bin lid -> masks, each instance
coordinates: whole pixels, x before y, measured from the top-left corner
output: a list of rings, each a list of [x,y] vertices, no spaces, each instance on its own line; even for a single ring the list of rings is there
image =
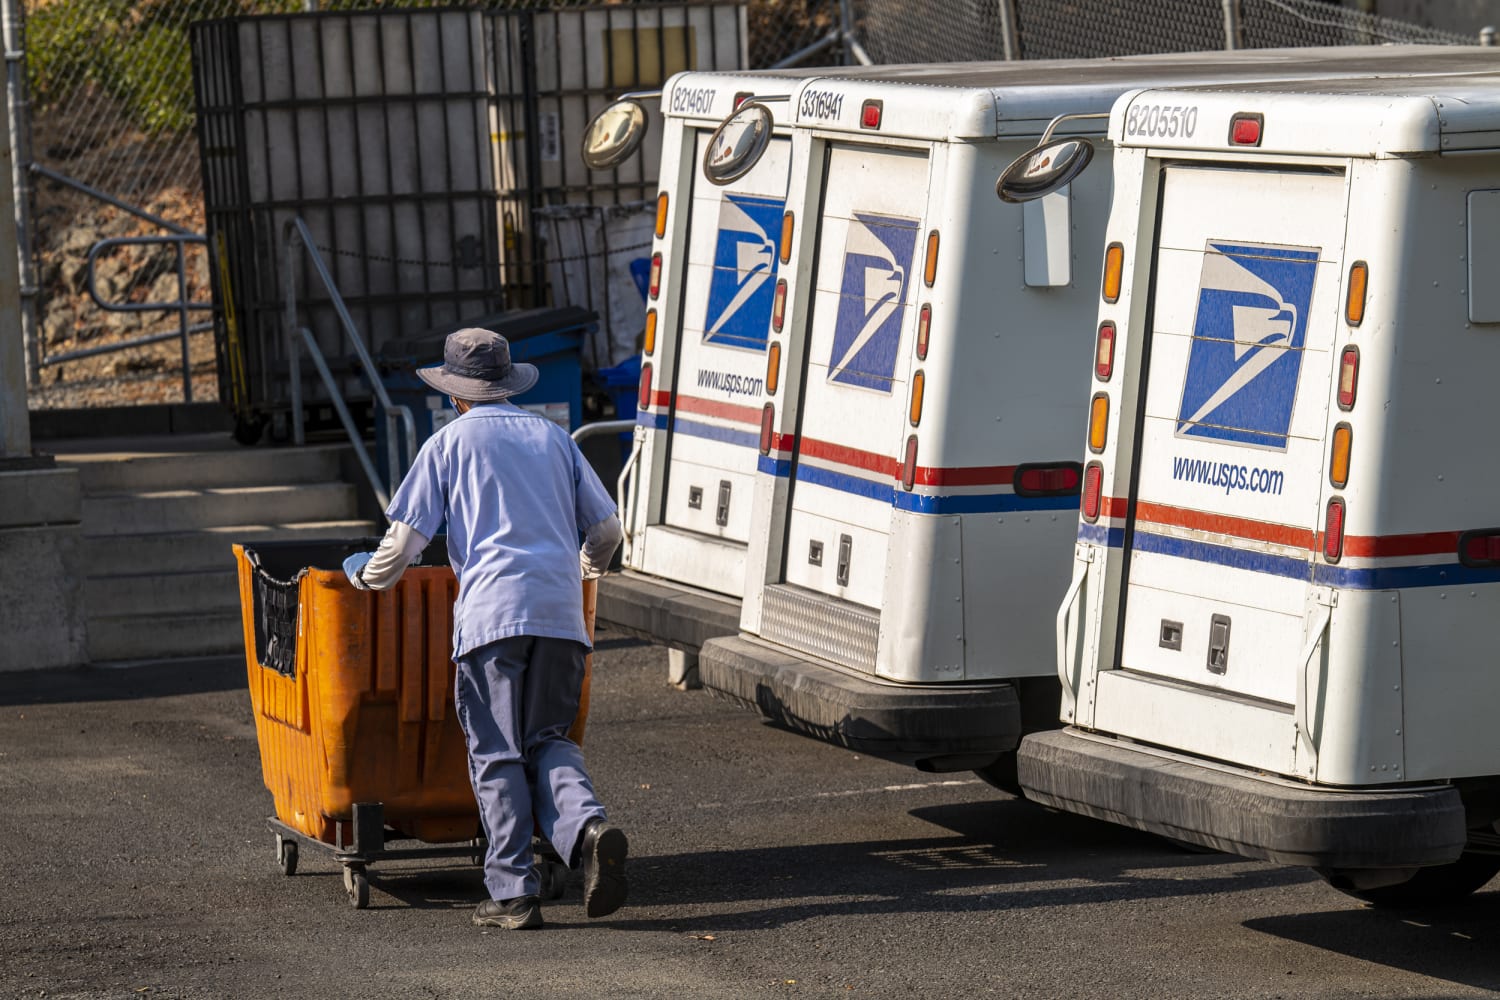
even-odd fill
[[[597,326],[597,313],[582,307],[569,305],[515,310],[469,318],[430,330],[416,337],[388,342],[382,347],[378,359],[381,363],[421,365],[441,363],[443,356],[444,341],[449,334],[463,328],[476,327],[491,330],[505,337],[513,346],[512,357],[521,357],[514,347],[525,340],[539,335],[572,331],[582,333]]]

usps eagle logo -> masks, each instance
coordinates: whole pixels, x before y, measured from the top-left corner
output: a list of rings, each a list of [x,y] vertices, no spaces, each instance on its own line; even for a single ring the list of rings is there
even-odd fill
[[[918,235],[918,221],[853,212],[848,229],[842,275],[841,290],[828,373],[830,381],[891,393],[899,351],[903,313],[910,281],[911,267]]]
[[[778,263],[774,233],[778,233],[784,209],[784,200],[740,195],[726,195],[721,204],[704,328],[704,340],[718,345],[764,350],[766,345]]]
[[[1176,426],[1176,436],[1211,439],[1268,449],[1285,450],[1295,400],[1320,249],[1209,240],[1205,249],[1190,351]]]

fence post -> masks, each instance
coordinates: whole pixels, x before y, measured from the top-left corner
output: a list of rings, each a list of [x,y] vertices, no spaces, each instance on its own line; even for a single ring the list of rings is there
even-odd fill
[[[1010,61],[1020,58],[1019,43],[1016,27],[1014,0],[996,0],[999,15],[1004,59]]]
[[[26,383],[31,386],[39,385],[42,348],[36,316],[36,273],[31,221],[31,169],[29,88],[26,72],[26,55],[22,44],[24,19],[21,0],[4,0],[0,18],[3,22],[3,42],[6,67],[7,113],[9,125],[9,145],[12,158],[12,184],[20,281],[20,318],[26,353]]]
[[[31,456],[31,442],[28,407],[26,354],[21,321],[19,255],[0,251],[0,458]],[[9,175],[12,167],[8,108],[0,104],[0,112],[7,120],[0,123],[0,170]],[[16,225],[12,187],[0,184],[0,234]],[[10,240],[0,238],[0,247],[4,247]]]
[[[1493,26],[1483,26],[1479,32],[1479,43],[1481,46],[1492,47],[1496,45],[1496,28]]]
[[[1222,4],[1225,36],[1225,50],[1231,50],[1240,49],[1243,45],[1241,15],[1241,0],[1221,0]]]

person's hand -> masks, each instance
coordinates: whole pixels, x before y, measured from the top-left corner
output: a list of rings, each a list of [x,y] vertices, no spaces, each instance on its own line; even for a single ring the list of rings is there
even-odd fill
[[[360,552],[349,556],[343,563],[343,569],[351,583],[356,589],[363,590],[370,589],[360,577],[360,573],[373,557],[373,553],[367,552]]]

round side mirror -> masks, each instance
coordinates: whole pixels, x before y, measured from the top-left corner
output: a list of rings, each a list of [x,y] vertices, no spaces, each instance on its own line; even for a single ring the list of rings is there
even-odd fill
[[[631,157],[639,148],[647,133],[649,121],[645,107],[639,101],[627,98],[614,102],[602,110],[588,123],[583,136],[581,155],[586,166],[593,170],[604,170],[613,168]]]
[[[719,185],[729,184],[748,173],[763,155],[771,140],[774,122],[770,109],[763,104],[752,101],[745,104],[718,127],[709,139],[703,162],[704,175],[713,183]]]
[[[1040,198],[1068,184],[1086,168],[1093,156],[1094,148],[1091,142],[1084,138],[1065,138],[1046,143],[1023,154],[1011,163],[1000,175],[996,184],[996,193],[1002,201],[1020,203]]]

